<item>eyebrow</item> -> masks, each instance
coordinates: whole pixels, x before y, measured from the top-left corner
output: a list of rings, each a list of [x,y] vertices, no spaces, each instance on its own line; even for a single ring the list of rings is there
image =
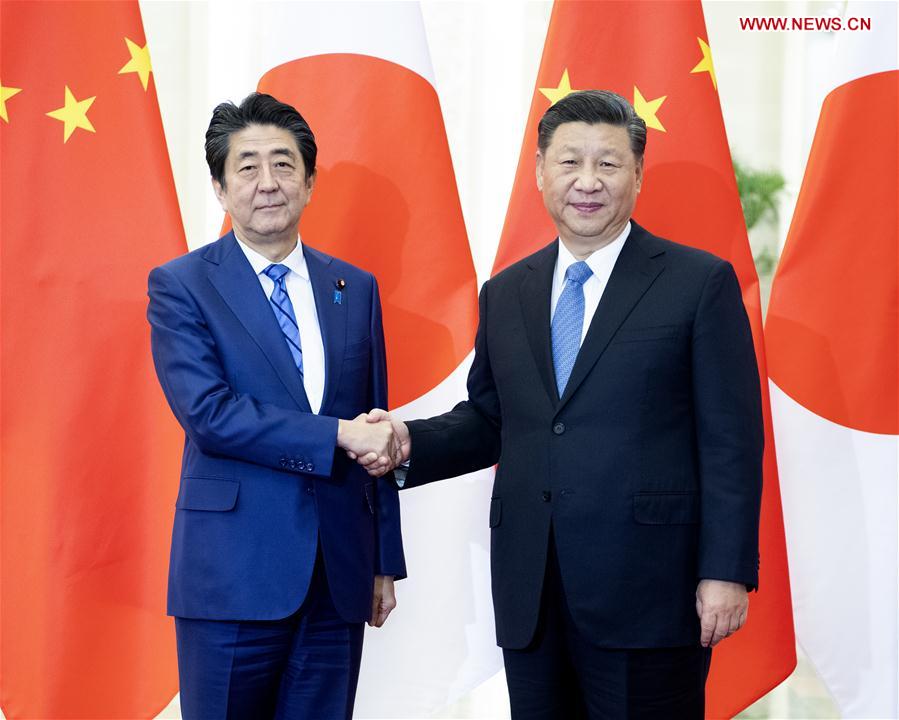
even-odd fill
[[[559,147],[559,152],[579,152],[583,150],[583,146],[575,144],[566,144]],[[613,148],[601,148],[598,154],[605,155],[620,155],[620,152]]]
[[[279,147],[273,149],[270,154],[273,155],[284,155],[295,159],[295,154],[289,147]],[[258,157],[260,153],[254,150],[245,150],[247,151],[240,152],[237,158],[240,161],[250,158]]]

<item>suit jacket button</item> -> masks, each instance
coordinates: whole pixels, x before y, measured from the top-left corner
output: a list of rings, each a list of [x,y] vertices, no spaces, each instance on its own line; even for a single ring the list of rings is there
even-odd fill
[[[551,491],[548,490],[544,490],[542,494],[543,501],[546,502],[551,502],[552,495]]]
[[[306,466],[306,470],[311,473],[314,469],[314,465],[312,462],[308,462]]]
[[[284,468],[288,467],[288,464],[286,458],[281,457],[279,461],[279,467]]]
[[[566,429],[565,425],[561,422],[556,422],[553,426],[552,430],[554,434],[559,435],[563,434]]]

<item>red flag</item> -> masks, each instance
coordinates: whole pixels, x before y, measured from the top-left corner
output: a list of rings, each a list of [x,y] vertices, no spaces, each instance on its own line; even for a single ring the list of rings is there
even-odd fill
[[[556,233],[534,182],[534,158],[539,119],[550,105],[573,90],[597,88],[615,91],[631,101],[648,126],[644,181],[634,218],[653,233],[715,253],[733,263],[739,278],[754,337],[761,377],[766,377],[758,283],[741,210],[719,104],[716,81],[700,1],[690,2],[555,2],[553,9],[513,189],[493,273],[545,245]],[[715,649],[707,695],[707,714],[712,717],[733,715],[781,682],[795,667],[795,649],[782,515],[766,385],[762,385],[766,443],[760,541],[760,592],[752,596],[747,627]]]
[[[3,1],[0,11],[0,108],[2,269],[0,273],[0,315],[2,319],[2,597],[2,685],[0,699],[6,718],[134,718],[155,716],[178,690],[173,625],[165,613],[165,587],[172,509],[177,490],[180,432],[164,402],[152,369],[146,318],[146,279],[149,269],[186,249],[137,2],[45,3]]]

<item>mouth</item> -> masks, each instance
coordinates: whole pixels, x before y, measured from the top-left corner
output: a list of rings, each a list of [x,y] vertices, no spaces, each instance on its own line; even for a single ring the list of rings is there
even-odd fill
[[[283,203],[277,203],[279,204],[274,204],[259,206],[255,208],[258,211],[270,211],[278,209],[283,207]]]
[[[570,206],[574,208],[578,212],[584,214],[592,214],[597,212],[603,208],[603,204],[595,202],[582,202],[580,203],[570,203]]]

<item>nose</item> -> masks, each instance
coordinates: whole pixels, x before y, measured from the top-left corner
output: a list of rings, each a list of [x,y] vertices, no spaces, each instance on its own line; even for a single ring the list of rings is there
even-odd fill
[[[575,180],[575,189],[584,192],[594,192],[602,189],[602,182],[599,175],[598,168],[588,161],[581,164]]]
[[[267,192],[271,192],[277,189],[277,185],[274,174],[271,168],[264,164],[263,163],[259,176],[259,183],[258,187],[260,191]]]

